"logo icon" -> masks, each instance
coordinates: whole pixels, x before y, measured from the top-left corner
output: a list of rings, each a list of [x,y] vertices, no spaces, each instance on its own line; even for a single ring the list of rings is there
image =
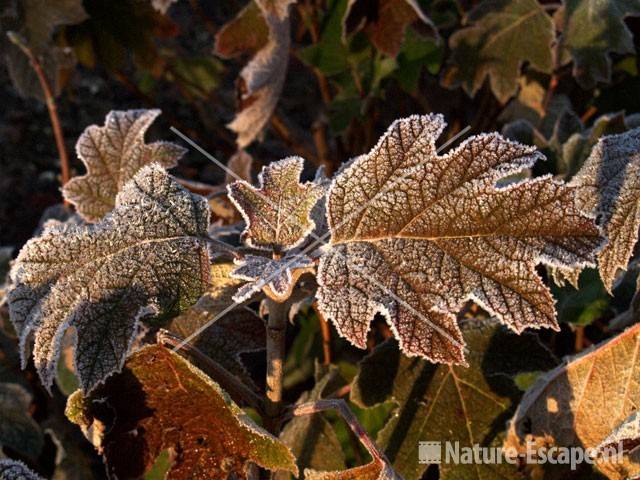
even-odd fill
[[[441,448],[441,442],[435,441],[419,441],[419,464],[440,464],[442,455]]]

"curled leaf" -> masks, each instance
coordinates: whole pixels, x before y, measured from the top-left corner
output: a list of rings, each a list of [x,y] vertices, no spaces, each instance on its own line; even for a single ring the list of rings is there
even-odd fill
[[[589,157],[572,182],[579,190],[578,200],[585,211],[594,211],[599,217],[609,241],[598,254],[598,266],[605,286],[610,293],[618,269],[625,269],[638,239],[638,228],[640,228],[640,128],[621,134],[602,137],[593,149]]]
[[[120,369],[135,333],[140,318],[157,313],[172,315],[192,305],[208,286],[209,254],[206,240],[209,216],[206,200],[183,189],[158,165],[153,164],[142,169],[117,195],[115,209],[97,224],[84,227],[62,226],[48,229],[41,236],[31,240],[23,247],[11,272],[14,285],[8,296],[11,319],[19,335],[24,364],[26,360],[24,350],[32,333],[35,337],[34,359],[36,367],[45,386],[49,387],[53,381],[63,335],[70,326],[76,329],[75,363],[83,391],[88,391],[110,374]]]
[[[301,157],[290,157],[265,166],[259,176],[259,187],[257,188],[244,181],[236,181],[228,186],[229,197],[244,217],[247,226],[242,235],[249,246],[260,249],[284,251],[298,246],[315,227],[315,223],[310,216],[312,209],[324,193],[324,187],[313,182],[299,183],[304,161]]]
[[[280,259],[273,259],[252,255],[248,255],[236,262],[238,266],[230,275],[234,278],[244,280],[249,282],[238,289],[233,298],[236,302],[242,302],[247,300],[256,293],[262,290],[271,299],[278,302],[283,302],[289,298],[297,281],[303,273],[314,272],[314,264],[311,258],[305,255],[291,253]]]
[[[244,148],[254,141],[269,120],[275,108],[283,88],[288,64],[290,41],[290,20],[287,7],[296,0],[255,0],[263,15],[269,30],[268,40],[243,69],[238,80],[240,102],[239,109],[233,121],[226,126],[238,135],[236,142],[239,148]]]
[[[279,440],[258,426],[206,375],[177,354],[162,346],[152,345],[139,350],[128,359],[122,372],[110,378],[89,397],[71,396],[67,408],[68,417],[88,432],[92,427],[102,432],[96,440],[105,458],[109,474],[115,478],[139,478],[149,471],[158,456],[164,451],[174,452],[174,460],[167,474],[167,479],[200,478],[223,479],[246,479],[247,462],[253,462],[269,470],[286,470],[297,474],[295,459],[289,449]]]
[[[126,111],[110,111],[106,117],[104,126],[93,125],[87,128],[80,137],[76,145],[77,154],[86,166],[87,174],[72,179],[62,188],[65,199],[75,205],[79,214],[87,221],[93,222],[97,221],[114,208],[116,196],[126,183],[145,165],[156,163],[166,168],[174,167],[186,151],[183,147],[167,142],[156,142],[146,145],[144,138],[146,131],[160,114],[160,110],[130,110]]]
[[[255,53],[269,41],[269,27],[266,22],[261,9],[256,1],[251,1],[235,17],[220,28],[215,37],[215,54],[223,58],[227,59],[236,57],[244,53]]]
[[[517,333],[528,328],[558,328],[552,295],[534,269],[538,263],[569,266],[593,264],[594,252],[602,240],[591,218],[581,213],[575,206],[575,189],[547,176],[499,187],[497,181],[531,166],[542,155],[533,148],[509,141],[497,134],[485,134],[470,138],[459,147],[443,156],[437,156],[435,142],[446,125],[440,115],[414,116],[394,122],[372,151],[357,158],[335,178],[328,194],[328,217],[331,233],[331,244],[322,257],[318,271],[318,305],[325,318],[333,320],[339,333],[360,348],[365,348],[370,322],[376,313],[384,314],[405,354],[422,356],[435,362],[464,363],[464,344],[455,317],[462,304],[471,298]]]

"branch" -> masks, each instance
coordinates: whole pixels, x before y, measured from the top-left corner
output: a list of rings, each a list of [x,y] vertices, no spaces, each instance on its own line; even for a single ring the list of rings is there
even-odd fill
[[[327,365],[331,364],[331,333],[329,325],[327,321],[319,310],[317,306],[317,302],[312,303],[312,307],[318,319],[320,325],[323,341],[323,364]]]
[[[266,404],[267,422],[269,429],[274,435],[278,434],[279,425],[278,418],[282,410],[283,376],[283,367],[285,355],[285,341],[289,302],[279,303],[267,297],[266,302],[268,310],[268,316],[266,346],[267,355],[266,394],[267,400]]]
[[[62,130],[52,89],[39,60],[28,45],[26,39],[17,33],[10,30],[7,34],[10,41],[18,47],[27,56],[32,67],[38,78],[45,100],[48,110],[58,153],[61,165],[61,183],[63,187],[70,180],[70,172],[69,161]]]
[[[223,389],[238,403],[245,403],[256,409],[261,415],[265,415],[264,403],[263,399],[255,393],[248,387],[239,381],[237,377],[233,375],[222,366],[206,355],[197,348],[187,343],[182,346],[182,338],[166,330],[162,329],[157,333],[157,342],[165,346],[175,347],[181,344],[181,349],[196,360],[205,371],[213,379],[220,384]]]

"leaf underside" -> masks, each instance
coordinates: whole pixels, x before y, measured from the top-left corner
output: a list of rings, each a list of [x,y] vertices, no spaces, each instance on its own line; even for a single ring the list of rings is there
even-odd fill
[[[594,250],[603,242],[593,220],[575,208],[575,189],[546,176],[502,187],[496,187],[497,180],[531,166],[542,155],[533,148],[506,140],[497,134],[485,134],[470,138],[459,147],[445,155],[437,156],[435,142],[446,125],[440,115],[411,116],[394,122],[372,151],[358,158],[335,178],[328,194],[328,219],[331,231],[331,245],[323,255],[318,270],[318,306],[325,317],[332,320],[341,335],[360,348],[365,348],[370,322],[376,313],[384,314],[405,353],[424,357],[435,362],[464,363],[464,343],[454,316],[463,304],[471,298],[517,333],[527,328],[557,327],[553,297],[534,268],[539,263],[562,266],[593,265]]]
[[[121,367],[134,335],[140,317],[158,313],[172,315],[194,304],[208,286],[209,254],[206,240],[210,212],[206,200],[183,189],[159,165],[150,165],[142,169],[118,194],[115,209],[100,222],[86,227],[64,226],[50,228],[23,247],[11,272],[14,285],[8,295],[11,320],[19,335],[24,364],[26,346],[32,334],[35,338],[34,361],[44,385],[49,387],[53,382],[63,334],[71,326],[76,332],[75,365],[83,391],[89,390],[111,373]]]
[[[200,478],[223,479],[245,479],[247,463],[252,462],[270,470],[285,470],[298,474],[294,457],[285,445],[258,426],[207,376],[177,354],[162,346],[152,345],[139,350],[128,359],[122,372],[112,377],[89,398],[71,397],[67,407],[68,416],[86,430],[93,424],[106,427],[100,440],[101,450],[106,460],[108,473],[116,478],[140,478],[152,467],[158,455],[167,450],[174,453],[175,458],[167,474],[168,479]]]
[[[129,110],[127,111],[110,111],[106,117],[104,126],[100,127],[96,125],[89,126],[81,135],[76,145],[77,154],[87,168],[87,174],[72,179],[62,188],[65,199],[75,205],[78,212],[86,221],[96,222],[114,208],[117,194],[128,181],[145,165],[156,163],[166,168],[174,167],[187,150],[170,142],[157,142],[145,144],[144,137],[147,130],[153,122],[160,114],[160,110]]]

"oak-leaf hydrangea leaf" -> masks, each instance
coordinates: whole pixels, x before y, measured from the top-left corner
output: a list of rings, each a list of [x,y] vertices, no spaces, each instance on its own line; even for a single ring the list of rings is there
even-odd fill
[[[281,303],[289,298],[298,279],[305,273],[310,273],[314,271],[314,261],[306,255],[293,252],[279,259],[274,259],[253,255],[247,255],[243,258],[236,261],[237,267],[230,275],[235,278],[249,282],[239,288],[233,298],[237,302],[243,302],[262,290],[271,299]]]
[[[598,265],[601,276],[606,288],[610,293],[618,269],[626,269],[636,243],[640,226],[640,127],[621,134],[602,137],[592,150],[590,155],[577,175],[570,182],[579,188],[578,203],[586,211],[596,213],[608,238],[608,242],[598,254]]]
[[[551,71],[553,63],[551,46],[555,38],[555,29],[552,19],[537,0],[491,0],[481,2],[467,14],[468,26],[457,31],[451,36],[449,42],[452,52],[448,68],[443,78],[444,84],[448,86],[462,86],[467,93],[473,96],[480,88],[487,77],[492,91],[501,102],[505,102],[516,93],[518,79],[522,65],[527,61],[530,68],[547,73]]]
[[[207,239],[209,209],[205,199],[189,192],[172,179],[159,165],[153,164],[142,169],[117,195],[115,209],[98,223],[86,226],[63,225],[46,229],[42,235],[29,241],[22,249],[11,272],[13,286],[8,295],[10,318],[19,336],[23,365],[26,361],[25,348],[31,335],[35,336],[34,359],[36,368],[45,386],[50,387],[54,378],[63,335],[70,326],[76,330],[75,365],[82,389],[88,391],[110,374],[120,369],[136,332],[138,321],[141,317],[157,313],[172,315],[191,306],[207,289],[209,273],[209,255]]]
[[[228,186],[228,196],[245,218],[246,228],[241,236],[250,247],[268,250],[285,251],[300,245],[308,234],[314,229],[315,223],[310,216],[312,209],[324,193],[324,186],[314,182],[307,182],[303,184],[299,182],[304,160],[300,157],[289,157],[264,167],[258,177],[259,187],[257,188],[245,181],[236,181]]]
[[[442,115],[412,116],[395,122],[370,152],[357,158],[334,179],[328,194],[327,209],[332,243],[322,256],[318,270],[318,305],[322,314],[333,321],[339,333],[360,348],[365,348],[370,322],[376,313],[384,314],[405,354],[422,356],[435,362],[464,363],[463,341],[455,316],[464,302],[472,299],[515,331],[520,332],[526,328],[558,328],[553,298],[534,268],[539,263],[558,265],[593,265],[595,250],[603,240],[591,217],[584,214],[575,206],[575,189],[547,176],[499,187],[496,182],[533,165],[542,155],[533,148],[507,140],[496,133],[478,135],[470,138],[457,148],[442,156],[437,154],[435,143],[445,126]]]
[[[93,222],[97,221],[114,208],[116,196],[125,184],[145,165],[156,163],[166,168],[174,167],[186,151],[183,147],[169,142],[160,141],[149,144],[145,143],[144,138],[146,131],[161,112],[156,110],[145,110],[112,111],[107,114],[104,126],[92,125],[86,128],[78,140],[76,147],[77,154],[87,168],[87,174],[72,179],[62,188],[65,199],[75,205],[78,212],[86,221]]]
[[[269,28],[258,3],[252,0],[231,20],[222,26],[215,36],[215,54],[226,59],[234,58],[245,53],[255,53],[269,41]]]
[[[122,372],[110,378],[90,396],[84,396],[79,392],[69,397],[66,413],[69,419],[87,431],[92,427],[103,432],[96,442],[106,461],[107,470],[111,478],[143,478],[163,451],[175,452],[175,458],[166,475],[166,479],[204,478],[211,479],[247,479],[247,463],[252,462],[266,469],[288,471],[298,475],[295,458],[287,446],[257,425],[230,398],[221,388],[199,369],[171,350],[159,345],[151,345],[142,348],[128,359]]]
[[[0,459],[0,480],[42,480],[44,479],[28,468],[25,464],[20,461],[7,458]]]

